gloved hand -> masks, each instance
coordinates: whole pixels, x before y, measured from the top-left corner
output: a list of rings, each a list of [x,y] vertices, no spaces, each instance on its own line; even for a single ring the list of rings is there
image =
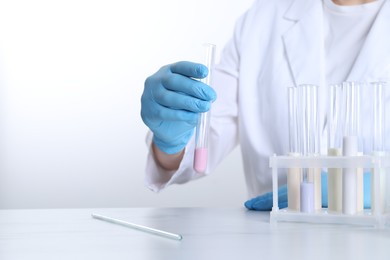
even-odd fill
[[[270,211],[272,209],[273,203],[273,192],[269,192],[251,199],[245,202],[245,207],[250,210],[266,211]],[[287,201],[288,194],[287,191],[287,185],[284,185],[279,187],[278,192],[278,204],[279,208],[285,208],[288,206]]]
[[[212,101],[216,100],[216,93],[211,87],[197,80],[205,77],[209,74],[207,67],[201,64],[184,61],[162,67],[159,71],[147,78],[144,85],[144,90],[141,99],[141,116],[144,122],[154,134],[154,142],[157,147],[164,152],[170,154],[178,153],[185,147],[192,135],[197,123],[199,113],[209,111]]]
[[[273,192],[269,192],[251,199],[245,202],[245,208],[252,210],[264,211],[268,211],[272,210],[273,202]],[[371,208],[371,191],[370,193],[371,185],[371,173],[364,173],[364,191],[363,189],[364,195],[364,208]],[[328,181],[326,172],[321,172],[321,180],[322,202],[322,207],[328,207]],[[278,204],[279,208],[285,208],[288,206],[287,191],[287,185],[279,186],[278,193]]]
[[[256,197],[245,202],[245,207],[251,210],[268,211],[272,210],[273,202],[273,192],[269,192],[262,195]],[[279,208],[286,208],[288,205],[288,194],[287,185],[279,186],[278,193],[278,204]],[[327,193],[327,175],[324,171],[321,174],[321,179],[322,201],[322,206],[327,206],[327,200],[328,202]]]

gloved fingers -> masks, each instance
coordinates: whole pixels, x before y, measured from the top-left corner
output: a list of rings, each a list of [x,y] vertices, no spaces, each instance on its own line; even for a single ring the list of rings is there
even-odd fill
[[[171,121],[186,122],[192,125],[196,125],[198,120],[198,114],[187,110],[174,109],[161,105],[153,100],[153,98],[149,95],[142,95],[141,100],[141,117],[144,122],[148,127],[152,129],[161,125],[165,121]]]
[[[267,199],[257,197],[246,202],[245,205],[248,209],[253,210],[264,211],[268,211],[272,209],[272,200],[265,200]]]
[[[211,87],[204,83],[200,81],[178,74],[169,74],[169,75],[161,79],[162,85],[167,89],[173,91],[184,93],[191,96],[207,101],[214,101],[216,98],[216,93]]]
[[[287,201],[288,196],[288,192],[287,185],[282,185],[284,186],[280,186],[278,190],[278,197],[280,201]]]
[[[257,197],[255,198],[254,198],[247,200],[244,204],[246,208],[252,210],[254,209],[253,205],[258,197]]]
[[[288,201],[279,201],[278,206],[280,208],[287,208],[288,206]]]
[[[169,67],[171,72],[174,73],[180,74],[188,77],[199,78],[197,79],[205,78],[208,74],[208,68],[202,64],[186,61],[181,61],[171,64]]]
[[[272,209],[273,205],[273,192],[269,192],[251,199],[245,202],[245,207],[251,210],[268,211]],[[279,187],[278,192],[278,207],[281,208],[286,208],[288,205],[288,192],[287,185],[284,185]]]
[[[245,207],[251,210],[260,210],[258,211],[270,210],[272,207],[272,192],[270,192],[265,194],[264,194],[251,199],[245,202]]]
[[[245,207],[250,210],[255,210],[254,205],[254,204],[256,200],[256,198],[251,198],[253,199],[248,200],[244,203]]]
[[[141,109],[141,117],[146,125],[153,130],[154,129],[163,126],[164,122],[171,123],[176,122],[180,123],[189,124],[184,128],[188,129],[192,128],[196,126],[198,120],[199,114],[190,111],[182,110],[177,110],[165,107],[156,103],[149,107]]]
[[[160,86],[155,88],[153,92],[153,98],[155,102],[165,107],[177,110],[185,110],[193,112],[205,112],[209,110],[212,104],[208,101],[205,101],[185,94],[173,91],[167,91],[164,87]]]
[[[261,199],[260,200],[252,199],[253,200],[249,200],[244,204],[247,209],[252,210],[264,211],[268,211],[272,210],[273,204],[273,203],[272,199],[265,200]],[[288,202],[286,201],[278,201],[278,207],[281,208],[285,208],[288,206]]]

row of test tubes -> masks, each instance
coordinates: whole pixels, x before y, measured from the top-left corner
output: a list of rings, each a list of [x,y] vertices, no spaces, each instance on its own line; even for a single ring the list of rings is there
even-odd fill
[[[368,84],[355,82],[343,82],[342,84],[332,85],[328,87],[326,120],[327,130],[327,156],[358,156],[364,153],[376,156],[385,156],[385,112],[386,84],[378,82]],[[319,121],[319,104],[318,99],[319,87],[315,85],[302,85],[288,88],[289,114],[289,156],[306,156],[314,159],[321,155],[320,151],[321,143],[321,131]],[[328,168],[328,212],[353,215],[363,211],[364,200],[363,187],[363,180],[364,168]],[[321,173],[322,168],[289,168],[287,174],[288,196],[288,210],[310,213],[322,208]],[[385,169],[380,169],[380,178],[381,182],[380,193],[382,198],[381,211],[385,211]],[[375,200],[372,186],[371,191],[371,201]],[[360,124],[364,113],[364,127]],[[364,95],[364,104],[360,101]],[[372,178],[379,175],[371,174]],[[374,178],[371,183],[375,183]]]

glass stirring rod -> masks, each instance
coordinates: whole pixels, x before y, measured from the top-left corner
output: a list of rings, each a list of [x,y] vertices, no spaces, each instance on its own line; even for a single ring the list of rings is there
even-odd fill
[[[208,144],[210,121],[210,116],[208,111],[199,115],[198,123],[196,129],[195,149],[194,158],[194,166],[193,164],[195,170],[200,173],[204,173],[206,169],[207,165],[208,157]],[[200,80],[204,83],[210,86],[212,69],[214,67],[215,53],[216,46],[213,44],[205,43],[203,46],[205,50],[205,59],[204,64],[209,70],[207,77]]]
[[[134,229],[148,233],[161,236],[164,237],[177,240],[182,240],[183,237],[179,234],[176,234],[160,230],[145,226],[140,225],[125,221],[105,216],[97,214],[91,214],[92,217],[96,219],[124,226],[130,228]]]

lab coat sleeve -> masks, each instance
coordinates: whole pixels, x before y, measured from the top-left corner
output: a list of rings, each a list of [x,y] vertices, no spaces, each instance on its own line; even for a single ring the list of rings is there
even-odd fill
[[[209,151],[208,165],[205,173],[197,173],[193,168],[193,164],[195,140],[194,135],[185,148],[185,153],[182,161],[177,171],[167,171],[161,168],[155,161],[151,146],[153,135],[150,131],[147,136],[147,143],[149,150],[147,160],[145,182],[146,186],[153,191],[157,192],[172,184],[180,184],[200,178],[213,172],[218,165],[238,144],[238,108],[237,99],[239,67],[239,45],[240,33],[244,16],[242,16],[237,22],[234,36],[226,45],[222,53],[220,62],[216,65],[212,75],[212,81],[211,85],[215,90],[217,94],[217,99],[212,105],[210,112],[211,118],[210,122]]]

